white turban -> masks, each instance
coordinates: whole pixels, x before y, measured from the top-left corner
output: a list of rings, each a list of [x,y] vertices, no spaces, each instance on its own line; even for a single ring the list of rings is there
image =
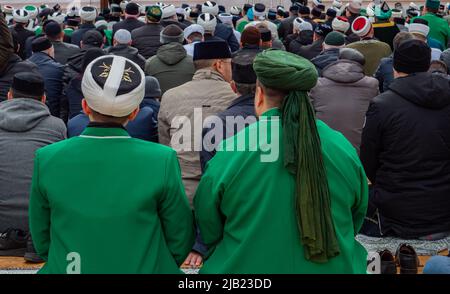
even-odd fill
[[[14,10],[13,14],[13,18],[15,22],[20,23],[28,23],[30,16],[28,12],[22,9],[16,9],[18,10]]]
[[[199,16],[197,20],[197,24],[201,25],[204,28],[205,32],[214,32],[217,25],[217,18],[213,15],[208,13],[204,13]]]
[[[116,117],[123,117],[128,115],[138,108],[144,97],[145,93],[145,75],[141,68],[134,62],[124,57],[108,55],[97,58],[88,65],[82,79],[82,92],[90,108],[99,113]],[[100,86],[95,79],[95,75],[101,75],[102,79],[106,79],[103,86]],[[124,84],[131,89],[118,95],[120,88]],[[134,83],[131,88],[127,83]]]
[[[82,8],[80,12],[80,17],[82,20],[91,22],[95,21],[95,20],[97,16],[97,11],[95,7],[87,6],[86,6]]]
[[[207,1],[202,5],[202,13],[209,13],[215,16],[218,15],[219,11],[219,7],[218,6],[215,2]]]

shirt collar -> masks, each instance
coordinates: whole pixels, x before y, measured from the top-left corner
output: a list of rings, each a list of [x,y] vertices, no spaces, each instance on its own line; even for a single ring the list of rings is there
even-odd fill
[[[109,123],[103,123],[91,122],[84,130],[80,137],[91,138],[131,138],[129,134],[123,126],[119,124]]]

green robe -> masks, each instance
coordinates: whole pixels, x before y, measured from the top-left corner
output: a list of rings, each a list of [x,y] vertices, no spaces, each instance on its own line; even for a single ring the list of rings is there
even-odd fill
[[[445,48],[447,48],[449,40],[450,35],[450,31],[448,22],[444,19],[435,15],[436,14],[430,13],[425,14],[425,15],[417,17],[418,18],[424,19],[428,21],[428,25],[430,29],[428,36],[429,37],[435,39],[441,43],[444,47]]]
[[[80,137],[76,137],[39,149],[36,154],[29,213],[30,227],[35,247],[39,255],[48,261],[39,273],[67,273],[66,268],[71,264],[67,259],[70,252],[77,252],[80,257],[80,273],[180,273],[179,266],[191,250],[195,236],[193,215],[184,192],[180,171],[175,151],[165,146],[131,138],[125,130],[120,128],[108,128],[88,127]]]
[[[365,173],[355,150],[343,135],[333,130],[321,121],[316,121],[322,144],[323,156],[328,178],[333,219],[341,252],[339,256],[324,264],[314,263],[306,260],[297,225],[295,207],[295,177],[287,171],[283,164],[282,130],[280,121],[275,118],[281,114],[276,107],[262,115],[278,122],[274,130],[279,132],[280,154],[275,162],[261,162],[261,154],[269,154],[259,148],[255,151],[249,151],[250,140],[246,140],[245,151],[219,151],[209,163],[200,183],[194,201],[196,217],[204,243],[211,249],[200,273],[255,274],[284,273],[365,273],[367,252],[354,238],[362,224],[366,213],[368,198],[368,187]],[[234,137],[237,142],[239,138],[249,138],[249,134],[261,127],[261,120],[249,126]],[[232,145],[233,137],[223,141],[223,148]],[[268,142],[277,141],[272,132],[268,132]]]

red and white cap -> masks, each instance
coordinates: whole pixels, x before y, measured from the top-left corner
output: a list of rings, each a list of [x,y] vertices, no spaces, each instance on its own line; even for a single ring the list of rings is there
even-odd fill
[[[351,28],[353,33],[361,37],[363,37],[367,35],[370,32],[372,25],[370,21],[367,17],[363,16],[358,16],[353,22]]]

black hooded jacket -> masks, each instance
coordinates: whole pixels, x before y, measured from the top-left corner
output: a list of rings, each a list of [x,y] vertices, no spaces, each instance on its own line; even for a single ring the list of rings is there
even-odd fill
[[[374,98],[369,107],[362,136],[361,151],[361,159],[368,177],[373,185],[374,193],[370,201],[378,208],[381,219],[381,229],[384,234],[398,236],[404,238],[415,238],[435,233],[450,231],[450,87],[449,80],[441,76],[428,73],[416,73],[393,81],[386,92]]]

